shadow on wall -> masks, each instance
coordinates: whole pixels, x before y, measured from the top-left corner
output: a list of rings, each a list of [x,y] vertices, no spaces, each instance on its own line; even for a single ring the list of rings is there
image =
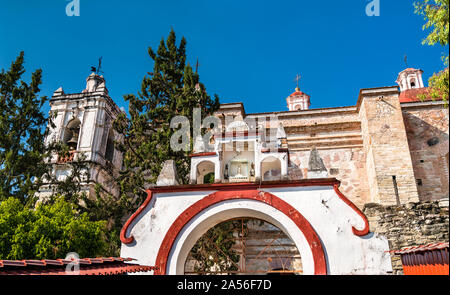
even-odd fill
[[[448,161],[449,149],[449,134],[436,127],[440,125],[442,129],[448,128],[448,115],[443,114],[441,118],[434,118],[433,114],[429,114],[429,118],[433,120],[434,126],[412,113],[403,111],[404,120],[410,152],[420,200],[427,201],[438,200],[448,196],[449,192],[449,165]]]

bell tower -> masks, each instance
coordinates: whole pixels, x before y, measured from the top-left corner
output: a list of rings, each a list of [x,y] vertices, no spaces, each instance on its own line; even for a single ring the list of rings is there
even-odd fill
[[[396,82],[399,86],[401,92],[412,89],[424,88],[423,80],[422,79],[422,75],[423,71],[421,69],[407,68],[399,73]]]
[[[299,86],[299,81],[302,77],[298,74],[295,79],[296,83],[297,81],[297,86],[292,94],[286,98],[287,104],[289,111],[292,111],[305,110],[309,109],[310,104],[310,96],[305,93],[301,92]]]
[[[68,146],[70,151],[69,157],[61,158],[56,155],[50,160],[54,165],[53,174],[61,181],[70,174],[70,167],[69,162],[81,159],[86,162],[88,167],[86,182],[83,189],[89,196],[95,193],[95,184],[100,183],[108,193],[118,197],[119,190],[114,181],[114,177],[122,167],[122,154],[114,146],[114,141],[119,138],[111,126],[116,117],[122,112],[110,97],[107,90],[104,77],[93,72],[86,78],[86,88],[79,93],[65,94],[62,87],[55,91],[50,100],[50,112],[55,116],[53,120],[55,128],[49,127],[49,134],[46,139],[46,143],[57,141],[62,142]],[[38,195],[43,196],[50,194],[52,190],[50,185],[43,185]]]

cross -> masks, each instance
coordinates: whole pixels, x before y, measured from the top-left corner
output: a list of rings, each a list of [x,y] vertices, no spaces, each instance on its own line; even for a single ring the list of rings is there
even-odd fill
[[[407,59],[407,55],[405,55],[404,57],[404,61],[407,68],[408,66]]]
[[[198,57],[196,63],[196,68],[195,73],[197,74],[198,73],[198,69],[200,65],[198,61]]]
[[[293,80],[297,82],[297,89],[299,89],[299,80],[302,78],[301,75],[297,74],[295,79]]]

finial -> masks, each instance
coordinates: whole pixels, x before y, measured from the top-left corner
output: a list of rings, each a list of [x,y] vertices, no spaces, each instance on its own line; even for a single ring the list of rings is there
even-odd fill
[[[297,74],[295,79],[293,80],[297,82],[297,88],[296,86],[295,91],[300,91],[299,86],[299,80],[301,79],[301,75]]]

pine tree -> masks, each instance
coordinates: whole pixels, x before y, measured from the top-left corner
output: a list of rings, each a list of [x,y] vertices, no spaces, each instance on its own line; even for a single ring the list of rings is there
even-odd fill
[[[129,118],[122,114],[114,123],[114,128],[123,136],[123,140],[117,143],[119,148],[124,154],[124,168],[118,181],[124,195],[145,197],[145,190],[149,184],[155,183],[158,175],[165,160],[171,159],[175,161],[178,174],[183,182],[187,184],[190,160],[188,156],[189,151],[175,151],[170,148],[170,138],[176,130],[170,128],[171,119],[175,116],[186,116],[191,124],[191,135],[192,129],[193,108],[200,107],[202,118],[213,113],[219,106],[219,100],[216,94],[214,100],[206,93],[204,85],[199,82],[199,75],[193,72],[192,67],[186,63],[186,41],[183,37],[177,47],[175,33],[172,29],[166,41],[162,39],[156,54],[150,46],[148,53],[154,64],[153,71],[143,78],[140,91],[137,95],[131,94],[123,96],[129,103]],[[192,148],[192,137],[189,142]]]
[[[0,74],[0,201],[5,200],[10,197],[14,197],[25,203],[33,204],[33,194],[40,185],[40,177],[46,173],[48,168],[44,161],[51,151],[53,147],[45,147],[44,142],[48,120],[42,111],[42,107],[47,100],[46,96],[39,96],[42,73],[41,69],[36,70],[31,76],[31,83],[27,83],[21,79],[25,72],[24,65],[24,52],[21,52],[8,71],[2,70]]]

